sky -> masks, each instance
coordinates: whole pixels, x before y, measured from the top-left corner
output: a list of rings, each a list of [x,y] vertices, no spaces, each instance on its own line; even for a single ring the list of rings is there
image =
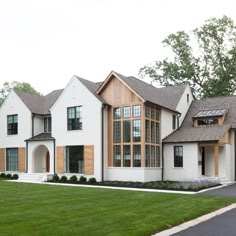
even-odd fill
[[[165,58],[169,53],[160,42],[171,33],[181,30],[189,31],[202,25],[206,19],[226,15],[230,17],[236,22],[236,0],[231,0],[0,0],[0,87],[6,81],[27,82],[44,95],[55,89],[64,88],[72,77],[74,75],[96,82],[105,80],[109,73],[113,70],[127,76],[138,76],[139,69],[143,66]]]

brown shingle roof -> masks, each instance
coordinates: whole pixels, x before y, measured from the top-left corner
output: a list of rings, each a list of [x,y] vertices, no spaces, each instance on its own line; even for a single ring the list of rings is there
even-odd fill
[[[161,88],[157,88],[138,79],[134,77],[130,76],[131,77],[126,77],[116,72],[113,72],[121,79],[130,87],[141,97],[146,101],[156,104],[169,109],[175,111],[180,99],[183,94],[185,90],[187,85],[183,84],[182,85],[170,86]]]
[[[45,115],[50,113],[50,109],[56,101],[62,92],[64,90],[57,90],[53,91],[45,96],[40,95],[36,95],[20,91],[16,89],[14,89],[15,92],[18,96],[28,108],[32,113],[38,114]]]
[[[236,96],[229,96],[225,97],[221,97],[209,98],[201,100],[197,100],[193,101],[182,125],[179,130],[176,131],[164,139],[163,142],[168,143],[185,142],[204,141],[208,141],[219,140],[226,130],[230,128],[236,128]],[[225,109],[228,111],[225,116],[224,125],[220,126],[221,125],[209,125],[209,126],[193,128],[193,117],[199,112],[205,110],[212,110],[216,109]]]

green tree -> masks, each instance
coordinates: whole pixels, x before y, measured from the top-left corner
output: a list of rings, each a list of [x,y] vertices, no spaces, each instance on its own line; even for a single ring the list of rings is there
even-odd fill
[[[197,28],[189,33],[182,31],[169,35],[167,38],[162,41],[163,45],[171,50],[173,56],[156,62],[151,65],[147,65],[140,69],[140,73],[141,77],[149,76],[153,81],[157,81],[161,86],[168,86],[177,84],[188,83],[193,89],[195,97],[208,97],[232,95],[236,90],[236,27],[232,19],[224,15],[222,18],[211,18],[205,21],[201,27]]]
[[[23,82],[14,81],[10,83],[9,82],[5,82],[0,90],[0,105],[1,105],[9,93],[12,88],[15,88],[21,91],[29,93],[36,94],[40,95],[40,93],[32,87],[29,83]]]

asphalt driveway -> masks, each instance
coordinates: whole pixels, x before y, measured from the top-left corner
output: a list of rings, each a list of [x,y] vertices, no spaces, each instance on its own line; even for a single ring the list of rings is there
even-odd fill
[[[205,191],[207,192],[200,193],[198,194],[206,195],[217,196],[232,197],[236,197],[236,184],[232,184],[232,185],[227,186],[217,189],[211,190]],[[235,234],[236,236],[236,231]]]

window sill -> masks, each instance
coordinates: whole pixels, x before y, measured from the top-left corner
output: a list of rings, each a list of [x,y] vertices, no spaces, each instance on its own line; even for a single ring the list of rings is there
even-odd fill
[[[172,167],[172,169],[184,169],[184,167]]]

